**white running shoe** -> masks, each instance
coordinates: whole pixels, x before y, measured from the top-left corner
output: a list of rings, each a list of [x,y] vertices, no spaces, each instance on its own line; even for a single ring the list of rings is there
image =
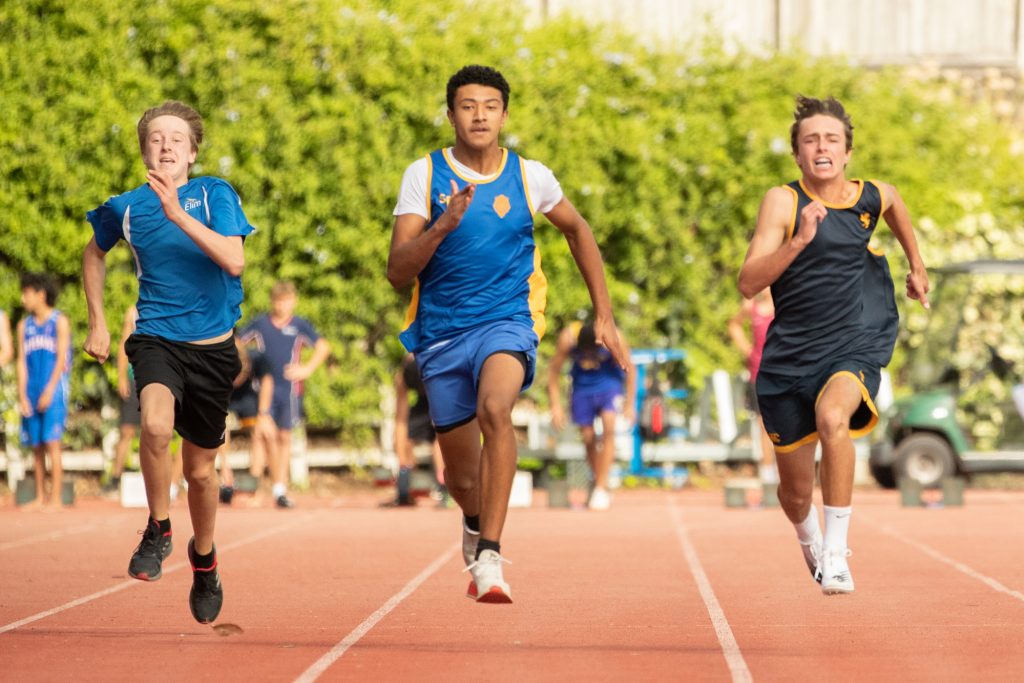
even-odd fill
[[[512,602],[510,588],[503,578],[502,563],[508,563],[500,554],[489,548],[481,552],[479,558],[463,571],[470,571],[473,578],[471,588],[475,593],[475,600],[480,603],[501,604],[508,604]]]
[[[838,594],[846,594],[854,592],[854,584],[846,558],[852,554],[849,549],[827,549],[823,554],[821,566],[821,588],[823,593],[827,595]]]
[[[821,565],[823,538],[819,532],[812,540],[807,542],[799,541],[804,558],[812,577],[817,583],[821,583]]]
[[[588,504],[589,509],[594,510],[607,510],[610,508],[611,498],[610,494],[606,489],[598,487],[593,489],[590,496]]]

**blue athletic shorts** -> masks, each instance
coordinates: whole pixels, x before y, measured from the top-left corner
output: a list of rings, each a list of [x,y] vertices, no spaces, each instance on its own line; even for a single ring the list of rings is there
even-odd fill
[[[616,399],[621,395],[621,391],[610,391],[590,393],[573,391],[571,397],[571,412],[573,423],[579,426],[592,426],[595,419],[604,412],[616,412]]]
[[[861,388],[862,402],[850,419],[850,435],[855,438],[868,434],[878,422],[878,413],[873,401],[880,384],[880,368],[865,361],[848,359],[822,364],[803,375],[795,376],[768,372],[763,368],[759,371],[757,381],[757,400],[765,428],[774,444],[777,453],[788,453],[817,439],[816,406],[828,383],[838,376],[848,376],[855,380]]]
[[[34,448],[52,442],[60,442],[64,433],[67,412],[66,408],[61,402],[56,405],[52,404],[46,412],[42,413],[34,412],[31,417],[21,417],[21,445]]]
[[[512,321],[499,321],[472,329],[450,340],[437,343],[415,354],[427,395],[431,420],[438,431],[445,431],[470,421],[476,415],[478,382],[484,362],[493,354],[501,352],[521,353],[525,359],[525,375],[522,390],[527,389],[533,381],[536,365],[537,335],[529,325]]]

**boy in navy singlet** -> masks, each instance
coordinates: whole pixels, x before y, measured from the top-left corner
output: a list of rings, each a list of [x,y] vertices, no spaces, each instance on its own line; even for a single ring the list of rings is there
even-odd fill
[[[182,457],[194,538],[188,542],[188,556],[194,572],[188,606],[199,623],[213,622],[221,610],[223,596],[213,540],[219,489],[214,465],[218,447],[223,441],[228,400],[241,366],[233,336],[243,295],[240,277],[244,266],[243,240],[253,229],[244,215],[238,195],[226,181],[212,177],[188,178],[204,134],[201,116],[188,105],[172,101],[146,111],[137,125],[138,139],[147,173],[144,185],[112,198],[86,215],[94,233],[83,255],[83,280],[89,315],[89,331],[84,351],[104,363],[111,347],[103,307],[106,253],[123,239],[131,249],[139,283],[136,329],[124,346],[134,373],[141,409],[140,460],[151,515],[127,569],[132,577],[149,581],[160,579],[163,561],[172,550],[169,514],[171,471],[170,441],[174,430],[183,438]]]
[[[544,330],[545,279],[540,268],[540,256],[533,239],[534,213],[541,212],[565,235],[593,300],[597,343],[605,345],[621,367],[627,362],[617,336],[599,250],[590,228],[562,192],[552,173],[540,163],[528,161],[497,143],[508,114],[509,85],[502,75],[490,67],[467,66],[452,76],[447,85],[448,118],[455,132],[455,146],[437,150],[409,166],[404,176],[396,209],[386,276],[396,289],[414,283],[413,299],[400,337],[407,350],[415,352],[429,400],[430,414],[442,449],[449,491],[463,511],[463,554],[473,579],[466,594],[480,602],[511,603],[510,590],[503,578],[500,542],[518,456],[510,412],[520,392],[530,385],[535,369],[537,344]]]
[[[267,445],[267,457],[273,481],[272,492],[276,507],[284,509],[293,507],[293,502],[287,496],[287,490],[292,448],[292,430],[298,425],[304,414],[303,408],[304,382],[329,356],[330,348],[328,341],[318,335],[310,322],[293,314],[297,303],[297,290],[291,282],[282,281],[274,284],[271,290],[271,313],[257,318],[241,331],[240,340],[243,345],[254,343],[262,355],[273,379],[273,396],[269,414],[276,426],[276,439]],[[313,354],[303,363],[301,356],[304,347],[313,347]]]
[[[608,488],[608,476],[615,453],[615,424],[619,403],[626,420],[632,421],[635,411],[635,377],[631,361],[627,371],[617,365],[607,349],[595,345],[593,324],[578,322],[568,326],[559,336],[556,352],[548,369],[548,391],[554,429],[561,430],[565,425],[565,417],[561,402],[560,379],[565,360],[573,360],[570,372],[572,387],[570,399],[570,411],[573,423],[578,426],[585,448],[587,461],[592,471],[594,486],[588,501],[588,507],[596,511],[610,508],[611,497]],[[602,424],[602,440],[599,448],[594,423],[599,417]],[[628,346],[620,333],[620,343],[628,358]]]
[[[825,594],[852,593],[854,585],[846,558],[854,466],[854,438],[868,433],[878,420],[873,398],[879,387],[880,370],[891,358],[898,324],[892,284],[886,259],[869,248],[869,241],[880,216],[895,234],[908,260],[906,295],[927,307],[928,278],[905,204],[893,186],[876,181],[848,180],[844,172],[852,153],[852,124],[842,105],[833,98],[822,100],[800,96],[791,130],[791,148],[802,175],[801,180],[769,190],[761,204],[756,229],[739,276],[739,291],[748,298],[770,285],[776,314],[769,328],[757,380],[757,397],[766,429],[774,444],[780,482],[778,495],[784,512],[795,527],[806,564]],[[819,440],[822,446],[821,481],[825,523],[823,537],[812,500],[815,475],[815,452]]]
[[[52,485],[48,505],[56,510],[61,506],[62,484],[61,442],[67,417],[68,381],[71,362],[70,337],[70,325],[65,315],[54,309],[57,293],[57,285],[51,277],[42,274],[28,273],[21,278],[22,303],[28,315],[19,322],[17,332],[19,353],[17,367],[20,411],[22,416],[21,429],[21,443],[33,450],[36,493],[35,507],[43,506],[46,456],[50,456]]]

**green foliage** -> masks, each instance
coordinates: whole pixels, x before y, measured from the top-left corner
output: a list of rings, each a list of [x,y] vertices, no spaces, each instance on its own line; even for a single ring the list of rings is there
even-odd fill
[[[601,243],[618,318],[633,346],[686,346],[695,384],[714,367],[738,368],[741,361],[726,340],[726,322],[739,304],[734,282],[765,190],[797,176],[789,152],[788,130],[794,94],[834,94],[846,103],[857,127],[851,176],[883,179],[898,186],[916,220],[929,265],[969,256],[1008,255],[1022,242],[1019,148],[995,118],[959,97],[950,83],[914,81],[897,71],[870,72],[794,54],[763,59],[725,54],[712,45],[686,54],[658,53],[619,33],[566,20],[531,28],[504,3],[394,0],[281,0],[272,4],[235,0],[125,1],[24,0],[0,8],[0,307],[17,308],[17,272],[40,269],[58,274],[66,288],[58,306],[73,320],[76,346],[84,340],[86,315],[79,274],[81,250],[91,235],[83,213],[144,180],[134,125],[143,110],[171,97],[189,102],[205,115],[208,136],[194,173],[224,176],[237,188],[257,233],[247,241],[246,319],[268,309],[270,283],[292,278],[300,289],[299,314],[309,317],[334,347],[332,362],[308,381],[310,424],[338,429],[350,442],[368,441],[379,417],[380,391],[402,354],[396,338],[409,293],[392,291],[384,278],[392,211],[402,172],[409,162],[452,139],[445,117],[444,86],[449,74],[466,63],[489,63],[502,70],[513,85],[506,144],[552,168]],[[554,331],[589,307],[587,294],[562,237],[541,219],[537,230],[550,287],[549,330]],[[136,294],[128,250],[120,246],[109,255],[106,309],[112,330]],[[75,365],[74,400],[92,408],[107,395],[115,374],[78,358]],[[893,240],[880,236],[891,251],[894,278],[901,280],[906,267]],[[555,334],[548,334],[541,355],[550,355]]]

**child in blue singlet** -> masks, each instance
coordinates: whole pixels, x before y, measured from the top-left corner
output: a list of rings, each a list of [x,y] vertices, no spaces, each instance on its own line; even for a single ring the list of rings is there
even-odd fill
[[[68,380],[71,363],[70,326],[66,316],[54,309],[58,288],[52,277],[43,274],[29,273],[21,277],[22,303],[27,315],[18,323],[17,334],[19,351],[17,364],[22,445],[32,448],[34,459],[34,473],[36,496],[35,507],[43,506],[47,454],[50,458],[52,485],[48,501],[50,508],[60,508],[63,482],[61,443],[67,416]]]
[[[553,427],[559,431],[565,427],[565,417],[561,399],[560,382],[563,366],[567,360],[573,360],[570,372],[572,387],[570,398],[570,413],[573,423],[579,428],[593,477],[593,486],[588,499],[588,507],[593,510],[605,510],[610,507],[611,499],[608,486],[609,473],[615,454],[615,419],[620,410],[628,421],[632,421],[635,411],[635,376],[631,361],[627,372],[616,363],[607,349],[597,346],[592,323],[577,322],[566,327],[559,336],[555,354],[548,369],[548,389]],[[599,445],[594,424],[598,418],[602,421],[602,437]],[[628,346],[620,334],[621,347],[628,354]]]
[[[518,394],[533,382],[538,341],[543,333],[546,284],[533,234],[535,213],[543,213],[566,237],[593,300],[597,343],[606,345],[621,367],[627,360],[618,340],[599,250],[588,225],[565,196],[550,170],[499,145],[498,137],[508,117],[509,85],[500,72],[485,66],[464,66],[447,83],[448,118],[455,133],[455,146],[436,150],[410,165],[404,175],[396,209],[386,276],[396,289],[414,285],[412,300],[400,339],[408,351],[415,353],[429,401],[430,416],[442,450],[449,492],[463,511],[463,554],[473,577],[466,595],[484,603],[511,603],[510,590],[503,577],[500,545],[516,463],[516,442],[510,415]]]
[[[149,582],[161,578],[163,562],[173,548],[169,511],[172,472],[170,446],[173,430],[182,437],[182,460],[194,537],[188,544],[188,557],[194,573],[188,604],[195,620],[208,624],[220,614],[223,596],[213,540],[219,489],[214,465],[218,447],[223,442],[228,401],[241,366],[232,332],[240,314],[245,236],[253,232],[237,194],[228,182],[214,177],[188,178],[203,137],[202,118],[193,108],[172,100],[145,112],[138,124],[138,140],[147,172],[145,184],[110,199],[86,215],[94,232],[83,256],[83,281],[89,312],[89,332],[84,351],[104,363],[111,347],[103,307],[106,253],[123,239],[131,249],[139,284],[136,328],[123,346],[133,370],[141,411],[140,462],[146,486],[150,514],[142,539],[129,562],[129,575]]]
[[[853,593],[854,585],[847,560],[854,466],[854,438],[868,433],[878,421],[873,399],[879,387],[881,368],[889,363],[899,324],[887,260],[868,246],[879,219],[883,217],[899,241],[908,260],[906,295],[927,307],[928,279],[906,206],[894,187],[878,181],[847,180],[844,172],[852,154],[853,126],[842,104],[833,98],[822,100],[800,96],[790,133],[793,154],[802,179],[770,190],[762,202],[755,232],[739,276],[739,291],[749,299],[770,285],[776,313],[769,327],[756,382],[757,400],[768,435],[774,445],[779,478],[778,495],[782,508],[796,530],[805,563],[825,594]],[[816,447],[821,441],[821,484],[824,507],[824,535],[820,528],[813,497]]]

